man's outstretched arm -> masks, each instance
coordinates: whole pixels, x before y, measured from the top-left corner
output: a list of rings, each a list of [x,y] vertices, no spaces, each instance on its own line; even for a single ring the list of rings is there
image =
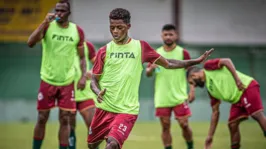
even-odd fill
[[[172,69],[185,68],[195,65],[199,64],[205,61],[208,57],[214,50],[215,49],[211,49],[207,51],[202,55],[199,58],[195,59],[185,60],[181,60],[165,59],[165,58],[161,56],[155,63],[162,66],[163,67],[167,69]]]

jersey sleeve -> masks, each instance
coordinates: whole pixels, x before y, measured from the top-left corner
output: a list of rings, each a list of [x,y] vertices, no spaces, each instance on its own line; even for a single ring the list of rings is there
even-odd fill
[[[92,43],[87,41],[86,44],[89,50],[89,58],[90,60],[93,59],[96,55],[95,49],[93,44]]]
[[[79,36],[79,41],[77,47],[78,45],[78,47],[83,45],[85,36],[84,32],[77,24],[77,28]]]
[[[183,51],[184,60],[190,60],[191,58],[189,53],[185,48]]]
[[[101,48],[100,48],[98,52],[97,53],[93,68],[93,71],[92,69],[93,74],[100,75],[102,74],[104,66],[104,62],[106,54],[106,46],[105,46]]]
[[[160,54],[157,53],[148,43],[144,41],[139,41],[141,42],[142,54],[142,63],[148,62],[149,63],[155,63],[156,60],[160,58]]]
[[[210,99],[210,105],[213,106],[220,103],[220,100],[219,100],[214,97],[208,92]]]
[[[219,62],[220,64],[220,60],[218,57],[217,59],[213,59],[209,60],[204,63],[204,69],[209,70],[215,70],[220,69]]]

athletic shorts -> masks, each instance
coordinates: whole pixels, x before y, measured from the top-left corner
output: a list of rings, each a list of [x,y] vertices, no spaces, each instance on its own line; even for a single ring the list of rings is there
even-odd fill
[[[70,111],[75,111],[76,109],[76,105],[74,97],[74,83],[71,84],[66,86],[54,86],[47,83],[43,81],[41,81],[38,95],[37,106],[37,110],[49,110],[57,105],[60,109]]]
[[[80,101],[76,101],[76,105],[77,111],[82,112],[82,111],[90,108],[95,107],[95,105],[93,99],[87,99],[89,100]]]
[[[244,92],[240,99],[240,100],[238,103],[232,104],[230,111],[229,119],[229,123],[233,122],[240,119],[247,119],[248,117],[249,116],[261,111],[263,111],[263,106],[260,94],[260,87],[258,83],[254,80],[253,80],[248,87]]]
[[[184,103],[177,105],[174,107],[168,107],[156,108],[156,111],[155,116],[160,117],[171,117],[172,110],[174,112],[176,120],[177,119],[181,119],[186,117],[190,117],[191,115],[191,111],[187,103],[188,102],[184,102]]]
[[[119,144],[120,148],[122,148],[124,142],[128,137],[136,121],[138,116],[137,115],[117,113],[108,112],[97,108],[90,127],[90,131],[88,137],[88,143],[91,144],[95,143],[100,142],[110,137],[114,138]]]

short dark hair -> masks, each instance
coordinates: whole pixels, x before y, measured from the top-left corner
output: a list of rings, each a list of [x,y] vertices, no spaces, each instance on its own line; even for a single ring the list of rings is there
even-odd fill
[[[166,24],[162,27],[162,31],[166,31],[165,30],[167,31],[172,30],[176,30],[176,29],[175,25],[171,24]]]
[[[115,9],[114,9],[110,12],[109,19],[119,20],[119,19],[123,20],[124,23],[129,24],[130,22],[131,16],[129,11],[123,8],[117,8]]]
[[[60,4],[65,3],[66,3],[70,12],[71,8],[70,5],[69,0],[59,0],[58,3],[62,3]]]
[[[201,68],[194,66],[192,66],[188,68],[186,74],[187,79],[191,74],[191,73],[198,72],[202,69]]]

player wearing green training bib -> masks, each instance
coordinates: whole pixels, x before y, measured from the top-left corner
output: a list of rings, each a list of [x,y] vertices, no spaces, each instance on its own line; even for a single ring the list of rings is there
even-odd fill
[[[97,95],[96,111],[91,124],[91,130],[88,136],[88,145],[90,149],[95,149],[103,140],[107,140],[106,149],[120,149],[130,133],[138,116],[139,110],[139,88],[141,76],[143,68],[142,64],[145,62],[155,63],[169,69],[175,69],[182,68],[197,64],[205,60],[213,50],[208,51],[203,55],[197,59],[191,60],[172,60],[166,59],[159,55],[155,50],[151,48],[147,42],[133,39],[128,36],[128,31],[131,25],[130,20],[131,16],[128,10],[121,8],[113,9],[109,15],[110,27],[110,31],[114,39],[98,51],[93,69],[91,84],[92,91]]]
[[[51,108],[58,106],[59,108],[59,120],[60,124],[59,133],[59,149],[67,149],[69,144],[68,140],[70,132],[70,125],[69,121],[70,115],[70,111],[76,111],[76,105],[74,97],[74,86],[75,70],[74,66],[76,57],[78,55],[82,72],[77,85],[79,89],[84,90],[86,83],[86,64],[84,54],[84,49],[83,45],[84,39],[84,34],[81,28],[75,24],[67,20],[70,14],[70,6],[69,2],[61,0],[56,4],[55,13],[48,13],[44,21],[31,35],[28,40],[28,46],[33,47],[37,42],[42,41],[42,51],[41,78],[41,82],[38,95],[37,107],[38,113],[38,120],[35,127],[34,132],[33,149],[40,149],[44,138],[46,122],[47,122]]]
[[[87,79],[86,86],[84,90],[79,90],[77,87],[78,82],[80,77],[81,77],[82,73],[80,69],[80,67],[79,58],[77,54],[75,61],[75,73],[76,71],[75,80],[75,93],[76,107],[77,111],[72,112],[70,120],[71,128],[71,130],[69,138],[69,149],[76,149],[76,136],[75,132],[76,122],[76,116],[77,112],[78,110],[79,111],[87,127],[89,133],[89,129],[95,110],[94,100],[96,96],[95,95],[91,90],[90,88],[90,84],[91,74],[89,62],[91,62],[91,64],[94,64],[96,53],[95,55],[95,50],[93,44],[87,41],[88,42],[84,42],[84,51],[87,67]]]
[[[160,66],[153,65],[149,64],[146,70],[147,77],[152,76],[153,72],[155,72],[155,94],[154,96],[156,112],[156,116],[160,118],[162,128],[162,132],[161,136],[165,149],[172,149],[172,139],[170,131],[171,117],[171,113],[174,112],[176,118],[182,130],[183,136],[187,143],[187,149],[193,149],[192,131],[188,123],[188,119],[191,115],[191,112],[186,100],[192,101],[194,96],[194,88],[191,84],[190,89],[190,96],[188,96],[187,92],[186,69],[168,70]],[[156,50],[161,56],[169,59],[182,60],[189,60],[190,58],[188,51],[177,45],[176,42],[178,37],[176,29],[174,25],[170,24],[163,25],[161,36],[165,44]]]
[[[248,118],[249,115],[256,120],[259,124],[261,128],[264,132],[264,136],[266,137],[266,118],[263,112],[263,107],[260,95],[260,88],[258,82],[252,78],[236,70],[235,69],[234,65],[230,59],[221,59],[215,59],[207,61],[204,65],[204,69],[200,69],[196,67],[189,68],[187,75],[189,83],[197,87],[206,87],[211,98],[212,114],[211,125],[209,131],[208,136],[205,143],[205,148],[209,149],[211,146],[213,138],[219,118],[219,106],[222,100],[228,102],[232,104],[230,112],[229,121],[229,127],[231,138],[231,149],[240,149],[240,138],[239,125],[242,120]]]

